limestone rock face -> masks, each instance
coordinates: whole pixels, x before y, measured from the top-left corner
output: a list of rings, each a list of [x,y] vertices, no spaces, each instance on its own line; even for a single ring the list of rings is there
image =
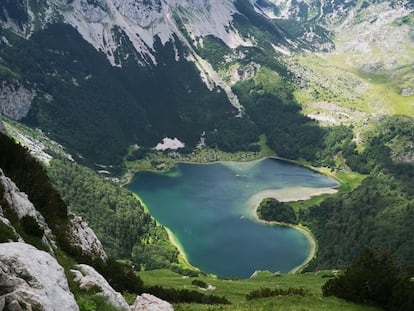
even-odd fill
[[[79,309],[73,296],[69,289],[64,270],[50,254],[39,250],[28,244],[17,242],[0,244],[0,307],[3,306],[5,310],[33,310],[56,311],[77,311]]]
[[[15,120],[19,120],[27,115],[33,100],[36,95],[35,91],[27,89],[24,86],[17,82],[13,83],[7,82],[2,82],[0,85],[0,113],[1,113]]]
[[[3,196],[9,207],[14,210],[18,217],[20,219],[26,216],[29,216],[35,219],[39,227],[43,229],[44,233],[42,240],[49,248],[52,253],[56,246],[54,240],[52,232],[41,213],[37,211],[33,204],[29,200],[27,194],[23,192],[21,192],[14,182],[4,175],[3,171],[0,168],[0,183],[4,191]]]
[[[143,295],[137,297],[134,303],[130,308],[130,311],[174,311],[173,306],[169,303],[149,294],[141,294]]]
[[[97,237],[94,232],[89,226],[82,218],[78,216],[70,215],[69,230],[68,234],[69,238],[72,244],[80,248],[85,253],[93,257],[98,257],[105,261],[106,261],[108,257],[100,241]]]
[[[75,281],[79,284],[81,289],[89,289],[93,287],[99,287],[100,291],[99,295],[103,296],[108,300],[110,304],[122,310],[129,311],[129,307],[122,295],[114,290],[105,279],[102,275],[101,275],[92,267],[84,264],[80,264],[75,267],[79,270],[71,270],[75,277]]]

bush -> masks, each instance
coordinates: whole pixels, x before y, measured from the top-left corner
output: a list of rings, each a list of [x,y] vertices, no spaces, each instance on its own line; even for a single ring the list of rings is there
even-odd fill
[[[301,288],[294,288],[290,287],[286,289],[279,288],[273,289],[273,290],[269,288],[261,288],[257,290],[251,291],[246,297],[247,300],[270,297],[281,296],[289,296],[293,295],[304,296],[308,294],[308,293],[305,289]]]
[[[208,286],[208,284],[203,281],[199,280],[195,279],[197,280],[193,280],[192,283],[192,285],[202,288],[206,289]]]
[[[40,227],[35,218],[32,217],[28,215],[26,215],[20,220],[21,224],[22,225],[25,232],[30,235],[37,237],[43,237],[44,233],[44,230]]]
[[[257,210],[258,216],[262,219],[269,221],[275,221],[293,224],[297,224],[298,223],[296,215],[292,207],[287,204],[272,198],[265,198],[260,204]]]
[[[17,241],[17,238],[13,231],[11,227],[7,226],[7,225],[0,221],[0,243],[4,243],[10,241],[10,240],[15,241]]]
[[[169,288],[164,288],[160,286],[145,287],[145,291],[171,303],[189,303],[212,304],[230,304],[230,301],[224,297],[221,297],[213,295],[207,295],[194,290],[188,290],[184,289],[180,290]]]
[[[324,296],[335,296],[358,303],[374,304],[389,310],[414,310],[414,287],[408,275],[401,270],[395,263],[390,254],[371,250],[367,250],[350,265],[343,275],[327,281],[322,289]]]

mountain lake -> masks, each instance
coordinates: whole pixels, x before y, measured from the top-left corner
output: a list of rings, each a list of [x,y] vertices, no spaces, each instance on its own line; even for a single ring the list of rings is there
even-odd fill
[[[305,199],[309,194],[332,193],[339,184],[331,178],[303,167],[278,159],[268,158],[251,162],[219,162],[211,164],[198,164],[180,163],[167,173],[140,172],[135,175],[132,181],[127,187],[141,198],[157,221],[170,230],[189,263],[208,273],[224,277],[248,277],[256,270],[267,270],[275,272],[287,273],[306,262],[312,252],[313,243],[309,236],[296,228],[264,223],[257,220],[255,209],[264,197],[276,197],[281,201]]]

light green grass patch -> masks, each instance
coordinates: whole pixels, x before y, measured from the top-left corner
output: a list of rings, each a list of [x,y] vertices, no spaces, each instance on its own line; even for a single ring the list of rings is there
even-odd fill
[[[139,275],[146,285],[159,285],[170,288],[180,289],[197,290],[204,293],[220,296],[224,296],[232,302],[232,305],[219,306],[192,304],[178,304],[174,306],[176,310],[203,310],[207,311],[220,310],[267,310],[346,310],[378,310],[371,307],[357,305],[332,297],[323,297],[321,289],[324,283],[333,276],[332,271],[322,271],[317,273],[289,274],[277,275],[267,272],[261,272],[256,277],[249,279],[222,279],[212,276],[202,276],[195,278],[186,278],[176,273],[166,270],[154,270],[150,271],[139,272]],[[291,296],[255,299],[248,302],[245,296],[254,290],[262,288],[290,288],[288,287],[302,288],[309,292],[309,295],[303,297],[299,296]],[[204,291],[191,284],[194,279],[200,280],[217,288],[213,291]]]

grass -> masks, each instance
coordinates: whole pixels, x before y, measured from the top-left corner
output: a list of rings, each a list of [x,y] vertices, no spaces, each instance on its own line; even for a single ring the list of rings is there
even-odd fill
[[[216,289],[210,293],[219,296],[226,296],[233,304],[229,306],[218,306],[191,304],[178,304],[174,306],[176,310],[253,310],[377,310],[377,309],[365,306],[356,305],[343,300],[331,297],[327,298],[322,296],[321,288],[326,281],[333,276],[332,271],[323,271],[316,273],[294,274],[275,275],[269,272],[261,272],[255,278],[249,279],[222,279],[212,276],[202,276],[195,278],[184,278],[180,275],[168,270],[141,271],[139,274],[146,285],[161,285],[165,287],[180,289],[190,289],[199,290],[205,293],[191,283],[196,279],[216,287]],[[288,296],[269,298],[255,299],[248,302],[245,298],[251,291],[262,288],[290,288],[288,287],[302,288],[310,293],[304,297],[298,296]]]
[[[287,297],[268,298],[260,299],[242,303],[235,304],[227,306],[215,306],[191,304],[179,304],[174,306],[176,311],[269,311],[273,310],[296,311],[333,311],[331,310],[340,311],[371,311],[380,310],[380,309],[373,307],[361,305],[357,305],[343,300],[332,297],[325,298],[313,296],[285,296]]]
[[[407,64],[398,66],[390,70],[376,73],[372,72],[364,72],[358,66],[358,61],[360,56],[354,55],[353,58],[348,54],[336,53],[331,54],[324,54],[322,58],[314,55],[298,55],[291,61],[300,68],[305,67],[306,71],[299,69],[300,75],[305,77],[308,83],[308,87],[295,91],[295,97],[305,108],[309,106],[309,103],[320,101],[326,101],[334,103],[338,106],[358,110],[372,114],[382,113],[392,115],[414,115],[414,96],[401,96],[401,87],[413,87],[412,80],[414,77],[412,70],[412,66]],[[410,47],[407,47],[407,53],[413,53]],[[307,113],[316,113],[311,108]],[[382,51],[378,51],[377,55],[381,55]],[[338,44],[344,44],[339,41]],[[365,61],[369,63],[370,59]]]
[[[324,167],[319,167],[321,168],[313,168],[323,174],[331,177],[337,180],[340,184],[339,189],[337,190],[346,192],[351,191],[358,187],[367,176],[356,172],[347,171],[347,172],[336,171],[332,171],[328,168]]]
[[[260,152],[262,156],[266,157],[270,156],[274,156],[275,154],[275,152],[268,146],[267,141],[267,137],[265,134],[261,134],[259,137]]]
[[[291,206],[297,214],[299,211],[300,210],[307,209],[312,206],[317,205],[318,205],[328,197],[331,195],[329,194],[321,194],[323,195],[314,196],[307,200],[300,201],[288,202],[289,206]]]

